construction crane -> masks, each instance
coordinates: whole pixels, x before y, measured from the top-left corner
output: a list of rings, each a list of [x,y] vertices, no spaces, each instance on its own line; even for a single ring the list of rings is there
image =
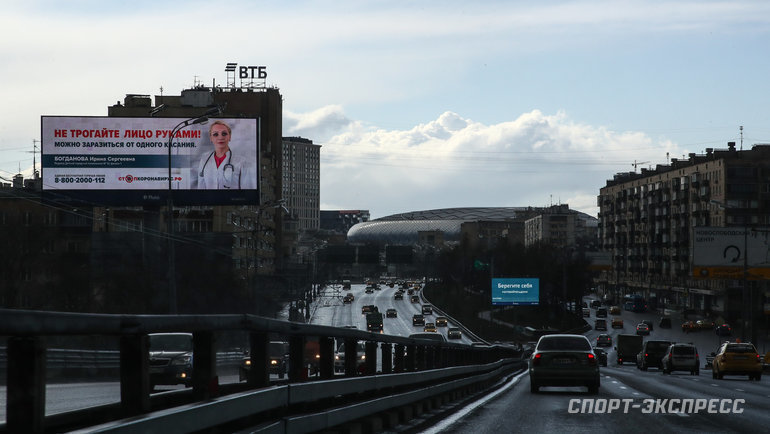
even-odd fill
[[[639,165],[641,165],[650,163],[650,161],[638,162],[635,159],[634,163],[632,163],[633,168],[634,166],[634,171],[636,172],[638,164]]]

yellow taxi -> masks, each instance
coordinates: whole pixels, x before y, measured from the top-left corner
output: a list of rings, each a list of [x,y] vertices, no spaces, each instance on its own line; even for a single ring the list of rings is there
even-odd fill
[[[623,319],[619,318],[613,318],[611,324],[612,328],[623,328],[624,326]]]
[[[761,380],[762,371],[763,369],[760,357],[754,345],[746,342],[726,342],[721,345],[719,350],[715,355],[712,364],[712,375],[714,379],[722,379],[724,375],[748,375],[749,379]]]

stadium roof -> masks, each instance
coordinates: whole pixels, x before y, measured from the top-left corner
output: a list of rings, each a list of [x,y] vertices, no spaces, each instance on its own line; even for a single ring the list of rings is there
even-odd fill
[[[466,222],[485,221],[509,221],[516,220],[521,221],[546,212],[550,208],[516,207],[475,207],[471,208],[452,208],[407,212],[384,217],[366,222],[359,223],[351,227],[347,235],[349,243],[362,243],[371,242],[406,245],[418,243],[419,238],[418,233],[422,231],[443,231],[445,241],[459,241],[461,225]],[[589,222],[596,219],[589,215],[573,210],[568,210]]]

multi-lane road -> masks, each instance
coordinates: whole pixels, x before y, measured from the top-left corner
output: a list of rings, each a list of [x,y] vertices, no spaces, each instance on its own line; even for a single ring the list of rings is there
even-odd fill
[[[379,289],[367,294],[365,290],[366,285],[360,284],[353,284],[350,290],[344,290],[338,285],[331,285],[324,288],[319,298],[312,308],[311,323],[341,327],[353,326],[360,330],[366,330],[366,318],[362,311],[362,307],[366,305],[375,305],[383,316],[383,333],[390,335],[407,336],[414,333],[423,332],[423,326],[414,326],[412,322],[413,314],[422,314],[422,306],[427,303],[421,294],[421,289],[415,289],[414,294],[419,296],[421,301],[417,303],[411,302],[409,293],[404,293],[402,300],[396,300],[394,296],[398,287],[391,288],[386,285],[379,285]],[[437,333],[446,336],[448,328],[459,326],[450,320],[447,327],[437,327]],[[450,341],[469,344],[473,339],[464,332],[462,338]],[[434,310],[433,314],[425,315],[425,322],[435,322],[437,316],[442,315]],[[349,292],[355,297],[352,303],[343,303],[341,298]],[[388,318],[384,315],[388,309],[397,309],[397,318]]]

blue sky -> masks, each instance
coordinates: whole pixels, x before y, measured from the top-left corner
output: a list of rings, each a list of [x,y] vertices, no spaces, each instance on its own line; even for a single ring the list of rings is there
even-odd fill
[[[369,209],[374,218],[406,211],[463,206],[542,206],[561,202],[596,216],[596,194],[615,173],[632,171],[635,160],[647,168],[707,148],[725,148],[728,141],[740,141],[739,126],[744,126],[744,147],[770,142],[770,118],[766,102],[770,87],[770,3],[759,1],[487,1],[315,1],[291,2],[87,1],[65,2],[9,1],[0,17],[0,76],[6,100],[0,118],[0,177],[31,171],[33,141],[40,137],[40,115],[106,115],[106,108],[129,94],[176,94],[197,82],[225,84],[225,63],[268,66],[268,84],[279,88],[284,98],[284,135],[303,136],[321,145],[321,209]]]

